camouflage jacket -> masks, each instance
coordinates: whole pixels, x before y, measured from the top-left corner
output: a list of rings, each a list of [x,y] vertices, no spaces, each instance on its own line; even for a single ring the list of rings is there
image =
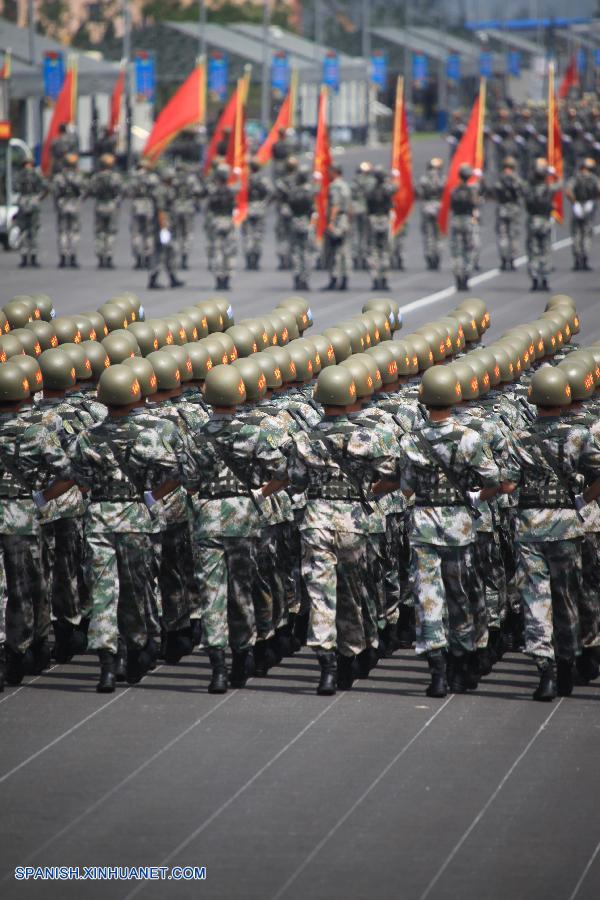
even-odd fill
[[[400,426],[395,422],[392,414],[386,411],[373,401],[364,405],[360,411],[350,413],[348,417],[351,422],[368,429],[373,429],[391,450],[393,455],[399,456],[399,442],[404,432]],[[385,516],[389,514],[402,514],[406,508],[405,496],[398,490],[381,497],[375,505],[373,514],[369,517],[372,531],[376,533],[385,531]]]
[[[291,442],[289,426],[296,430],[298,427],[285,411],[271,408],[266,404],[259,404],[238,408],[237,419],[246,424],[259,426],[271,443],[285,454]],[[287,491],[281,491],[266,499],[262,510],[265,517],[269,519],[269,524],[280,524],[294,519],[291,499]]]

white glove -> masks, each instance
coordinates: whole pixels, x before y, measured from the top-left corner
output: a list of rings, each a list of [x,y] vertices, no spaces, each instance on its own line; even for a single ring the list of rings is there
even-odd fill
[[[469,498],[473,507],[478,508],[481,502],[481,491],[467,491],[467,495]]]
[[[160,242],[162,246],[167,246],[171,241],[172,236],[170,230],[166,228],[161,228],[159,235]]]
[[[590,215],[593,213],[594,209],[594,201],[590,199],[586,201],[583,208],[586,215]]]
[[[556,174],[556,170],[554,166],[548,166],[547,171],[548,174],[550,175],[554,175]]]
[[[580,202],[575,202],[573,205],[573,215],[578,219],[582,219],[584,215],[584,211],[582,206]]]
[[[32,497],[33,501],[38,509],[42,509],[45,505],[46,506],[48,501],[45,500],[43,490],[38,490],[40,491],[33,492]]]
[[[579,494],[574,497],[576,511],[581,511],[581,509],[587,505],[587,503],[583,495],[584,494]]]
[[[143,497],[146,505],[150,510],[158,501],[154,497],[152,491],[148,490],[150,491],[145,491]]]

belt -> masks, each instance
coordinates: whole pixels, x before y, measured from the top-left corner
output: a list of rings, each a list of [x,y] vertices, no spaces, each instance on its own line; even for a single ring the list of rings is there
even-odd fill
[[[414,505],[418,507],[464,507],[466,506],[465,502],[461,500],[438,502],[436,502],[430,499],[416,499]]]

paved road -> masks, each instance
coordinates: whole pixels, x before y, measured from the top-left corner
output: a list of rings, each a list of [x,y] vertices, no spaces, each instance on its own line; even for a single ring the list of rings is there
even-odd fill
[[[314,694],[317,673],[311,654],[304,652],[246,688],[220,698],[207,695],[208,663],[198,654],[173,668],[162,666],[135,688],[121,688],[110,698],[95,694],[96,660],[91,656],[52,671],[0,696],[0,898],[14,898],[207,898],[223,900],[368,900],[473,900],[596,900],[600,895],[600,821],[598,815],[599,686],[576,689],[574,697],[545,707],[529,701],[536,681],[531,662],[518,655],[508,655],[474,694],[435,701],[424,698],[427,670],[409,651],[394,655],[349,693],[321,699]],[[116,273],[99,273],[93,268],[89,217],[85,224],[82,271],[63,273],[53,268],[53,220],[45,218],[43,271],[19,273],[13,254],[0,257],[0,298],[33,289],[50,292],[60,312],[90,308],[122,289],[141,289],[140,275],[129,270],[127,235],[123,222]],[[206,882],[154,882],[14,882],[16,865],[206,865]],[[471,292],[484,298],[492,314],[493,335],[543,309],[544,296],[529,294],[526,270],[496,276],[492,209],[486,210],[481,280]],[[424,272],[416,221],[408,237],[408,272],[393,276],[392,293],[405,309],[405,328],[410,329],[454,305],[449,271]],[[264,272],[237,275],[231,297],[237,316],[267,310],[290,291],[287,273],[274,272],[274,245],[268,240]],[[556,250],[552,289],[569,292],[579,303],[586,338],[600,338],[597,274],[572,274],[569,248]],[[174,309],[213,293],[198,240],[187,288],[155,295],[139,290],[152,314]],[[368,293],[368,277],[360,272],[347,295],[312,293],[317,329],[357,310]],[[439,144],[416,144],[417,173]],[[349,171],[360,157],[347,153]]]

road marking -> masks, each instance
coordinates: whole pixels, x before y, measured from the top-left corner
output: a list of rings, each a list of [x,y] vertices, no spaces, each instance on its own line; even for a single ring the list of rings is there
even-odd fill
[[[354,812],[415,742],[452,700],[454,695],[451,695],[402,748],[365,790],[346,812],[317,844],[272,898],[272,900],[279,900],[298,877],[311,863],[328,841],[351,816]]]
[[[481,820],[515,770],[538,738],[546,728],[550,721],[562,704],[563,697],[553,707],[549,714],[503,777],[494,791],[454,847],[421,894],[418,900],[426,900],[441,877],[456,856],[465,842]]]
[[[567,900],[575,900],[576,897],[589,871],[600,851],[600,841],[596,847],[582,873],[573,891]]]
[[[164,866],[169,865],[174,858],[191,843],[242,795],[319,721],[345,694],[340,693],[322,709],[320,713],[305,726],[299,732],[232,795],[206,819],[163,859],[160,865]],[[145,885],[141,882],[123,898],[126,900],[130,900],[140,892]]]
[[[41,674],[36,676],[30,680],[23,684],[22,684],[9,694],[0,701],[0,705],[5,702],[9,700],[21,691],[41,678],[47,673],[57,668],[59,664],[55,664],[50,667]]]

